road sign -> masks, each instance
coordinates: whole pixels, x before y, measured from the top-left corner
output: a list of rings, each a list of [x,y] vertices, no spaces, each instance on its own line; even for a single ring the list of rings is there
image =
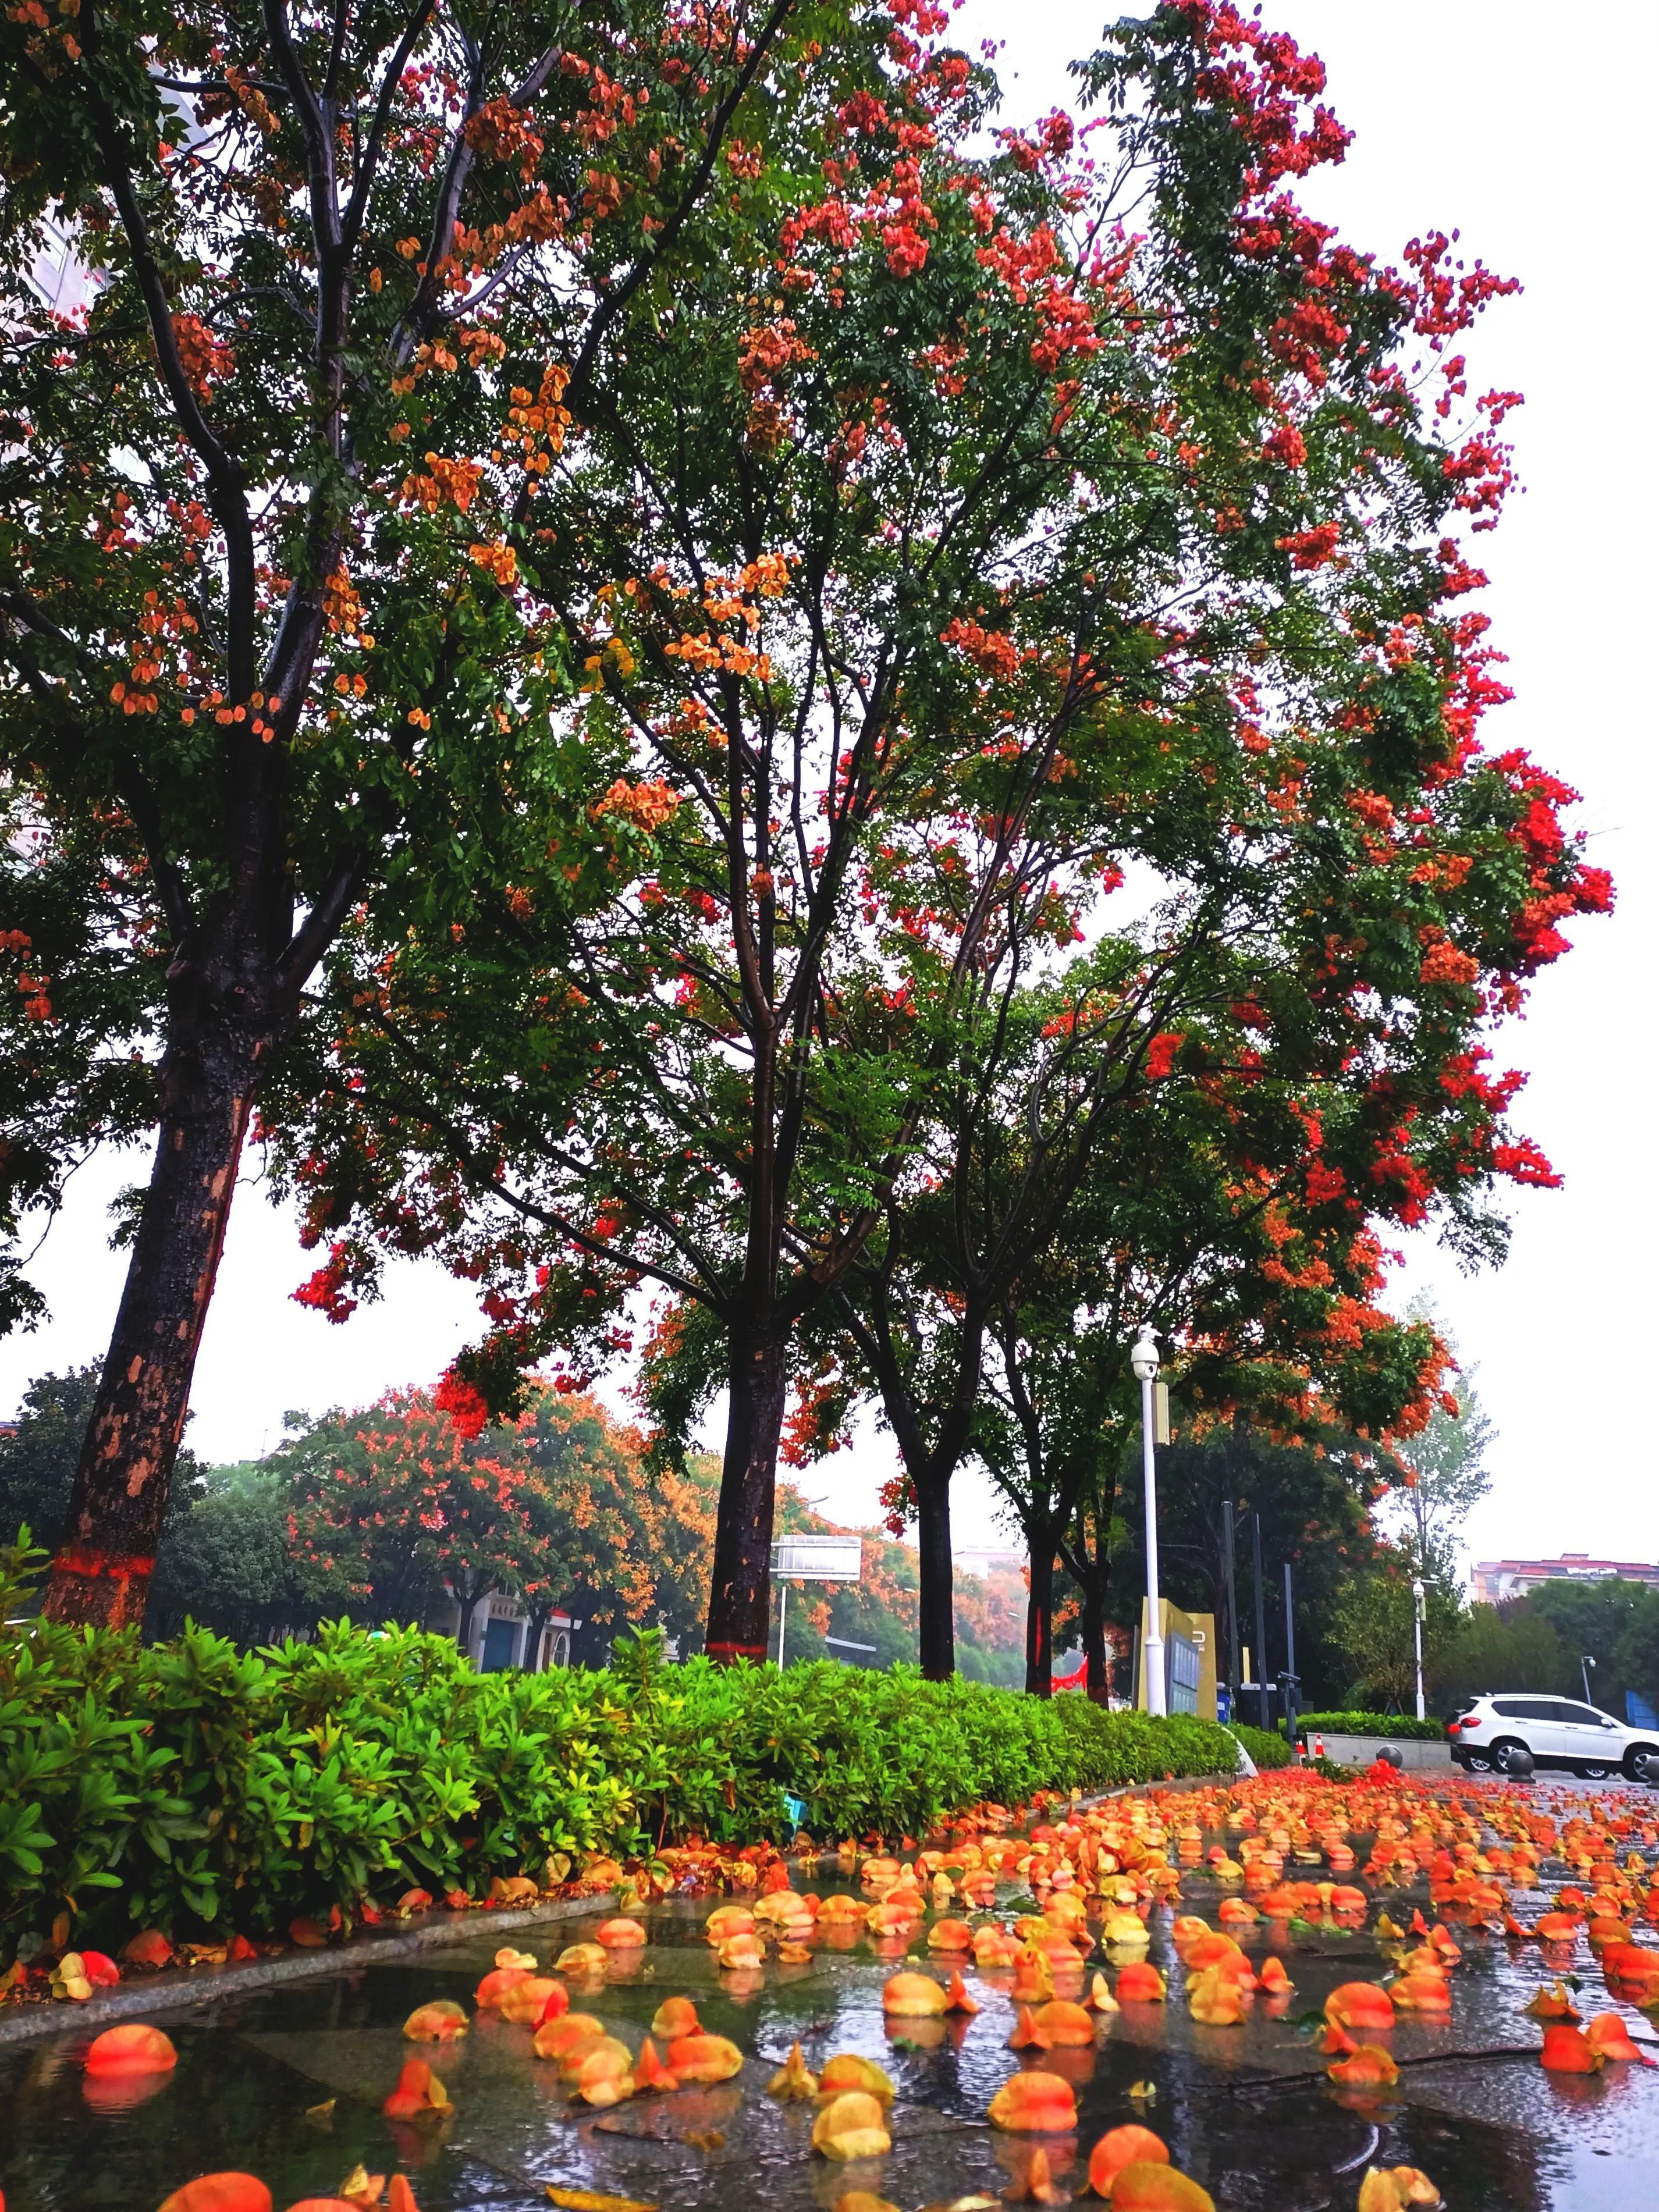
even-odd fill
[[[794,1535],[775,1540],[772,1547],[772,1574],[780,1579],[780,1607],[778,1665],[783,1667],[787,1588],[789,1579],[815,1579],[835,1583],[858,1583],[861,1578],[862,1540],[825,1535]]]
[[[772,1548],[772,1571],[775,1576],[791,1578],[815,1579],[837,1583],[856,1583],[861,1580],[861,1540],[825,1535],[794,1535],[775,1540]]]

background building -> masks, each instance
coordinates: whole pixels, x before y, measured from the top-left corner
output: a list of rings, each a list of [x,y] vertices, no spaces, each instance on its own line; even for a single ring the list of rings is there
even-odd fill
[[[1522,1596],[1547,1583],[1565,1580],[1590,1583],[1615,1578],[1659,1588],[1659,1565],[1595,1559],[1586,1554],[1564,1554],[1552,1560],[1507,1559],[1477,1563],[1473,1569],[1472,1594],[1476,1603],[1500,1604]]]

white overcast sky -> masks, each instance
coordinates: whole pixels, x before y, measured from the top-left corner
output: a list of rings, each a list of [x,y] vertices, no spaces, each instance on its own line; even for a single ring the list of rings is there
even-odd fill
[[[1345,166],[1309,179],[1304,201],[1357,246],[1395,258],[1407,239],[1431,227],[1462,228],[1463,246],[1527,288],[1491,310],[1469,350],[1475,382],[1523,390],[1528,404],[1511,420],[1526,489],[1480,553],[1494,581],[1486,600],[1518,697],[1486,725],[1493,745],[1522,744],[1586,794],[1579,818],[1620,886],[1616,916],[1576,925],[1579,947],[1537,983],[1528,1015],[1498,1044],[1498,1064],[1531,1071],[1518,1117],[1566,1177],[1562,1191],[1519,1196],[1511,1259],[1499,1273],[1468,1279],[1431,1243],[1412,1243],[1394,1297],[1427,1289],[1459,1343],[1498,1430],[1493,1492],[1468,1530],[1473,1557],[1582,1551],[1627,1559],[1659,1559],[1658,1423],[1641,1395],[1656,1352],[1654,1270],[1659,1208],[1647,1152],[1653,1127],[1650,994],[1659,947],[1655,899],[1654,520],[1651,88],[1659,59],[1659,10],[1611,0],[1577,38],[1541,0],[1268,0],[1265,17],[1325,58],[1330,104],[1357,135]],[[366,1402],[390,1385],[431,1380],[480,1324],[466,1291],[434,1267],[404,1261],[389,1271],[385,1301],[336,1328],[288,1297],[313,1262],[250,1181],[239,1192],[198,1374],[190,1441],[211,1459],[253,1455],[277,1440],[284,1409]],[[33,1269],[52,1306],[40,1330],[0,1342],[0,1413],[11,1410],[31,1376],[102,1356],[124,1272],[105,1242],[107,1200],[148,1164],[131,1157],[87,1168]],[[1104,15],[1070,0],[1012,9],[973,0],[959,17],[963,41],[1001,38],[1010,120],[1069,103],[1064,64],[1092,45]],[[846,1519],[871,1518],[891,1448],[872,1431],[806,1479],[807,1492]],[[964,1479],[956,1507],[958,1545],[996,1540],[984,1487]]]

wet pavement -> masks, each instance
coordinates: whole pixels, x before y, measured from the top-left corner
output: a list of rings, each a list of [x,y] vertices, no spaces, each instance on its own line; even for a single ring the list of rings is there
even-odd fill
[[[231,2166],[262,2175],[278,2207],[336,2190],[356,2165],[410,2173],[422,2212],[523,2212],[547,2203],[544,2185],[605,2191],[685,2212],[754,2205],[827,2212],[847,2191],[867,2188],[903,2207],[1018,2190],[1040,2140],[1061,2188],[1083,2192],[1089,2148],[1105,2130],[1133,2119],[1152,2127],[1224,2212],[1350,2212],[1369,2163],[1420,2166],[1456,2212],[1647,2212],[1659,2197],[1659,2071],[1625,2063],[1589,2077],[1545,2073],[1538,2063],[1540,2029],[1522,2009],[1543,1981],[1573,1973],[1585,2017],[1613,2007],[1659,2057],[1650,2020],[1610,1998],[1583,1934],[1565,1950],[1451,1923],[1462,1949],[1449,2019],[1404,2016],[1385,2039],[1402,2072],[1390,2091],[1340,2091],[1329,2083],[1306,2020],[1338,1984],[1388,1974],[1400,1954],[1365,1929],[1266,1920],[1232,1931],[1253,1961],[1283,1957],[1295,1995],[1254,2000],[1242,2027],[1204,2027],[1188,2014],[1167,1906],[1152,1910],[1150,1957],[1170,1978],[1167,2004],[1128,2004],[1100,2023],[1094,2048],[1025,2055],[1073,2082],[1080,2121],[1075,2136],[1022,2138],[994,2132],[985,2119],[991,2096],[1014,2071],[1012,1970],[963,1970],[980,2012],[939,2021],[884,2021],[881,1989],[908,1954],[927,1972],[925,1924],[909,1942],[820,1935],[805,1962],[724,1973],[702,1932],[715,1896],[641,1910],[651,1939],[596,1983],[571,1982],[571,1999],[635,2050],[664,1996],[690,1995],[706,2031],[732,2038],[746,2055],[742,2075],[716,2087],[644,2097],[597,2112],[571,2100],[554,2066],[534,2057],[532,2030],[480,2012],[459,2043],[411,2045],[401,2026],[416,2004],[446,1996],[466,2005],[503,1940],[483,1919],[475,1942],[155,2017],[179,2048],[175,2071],[100,2092],[82,2067],[88,2034],[0,2049],[0,2187],[8,2212],[149,2212],[191,2175]],[[835,2166],[810,2152],[813,2107],[773,2102],[764,2086],[797,2039],[812,2068],[842,2051],[877,2058],[897,2083],[889,2154]],[[455,2103],[438,2130],[387,2121],[380,2105],[411,2055],[428,2058]],[[1436,1918],[1424,1881],[1374,1894],[1365,1920]],[[513,1937],[546,1968],[562,1945],[591,1938],[604,1915]],[[1547,1856],[1515,1908],[1529,1924],[1575,1871]],[[1206,1872],[1188,1869],[1174,1909],[1215,1921],[1223,1890]],[[1652,1820],[1652,1796],[1601,1788],[1576,1799]],[[825,1895],[851,1887],[831,1857],[795,1885]],[[1004,1881],[995,1909],[1012,1917],[1022,1885]],[[1328,1877],[1329,1869],[1287,1863],[1285,1879]],[[1550,1788],[1535,1802],[1571,1808],[1571,1792]]]

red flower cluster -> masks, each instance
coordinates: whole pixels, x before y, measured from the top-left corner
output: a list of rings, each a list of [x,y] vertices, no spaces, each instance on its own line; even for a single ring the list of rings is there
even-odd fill
[[[349,1249],[344,1242],[335,1242],[331,1248],[330,1260],[290,1294],[294,1302],[322,1312],[331,1323],[343,1323],[357,1307],[359,1300],[344,1296],[344,1287],[349,1274]]]
[[[1176,1057],[1184,1040],[1184,1033],[1172,1030],[1160,1033],[1153,1037],[1147,1049],[1145,1063],[1145,1072],[1149,1081],[1157,1082],[1167,1079],[1172,1071]]]
[[[476,1438],[487,1425],[490,1415],[485,1400],[473,1385],[457,1375],[453,1366],[444,1373],[434,1390],[433,1402],[437,1410],[447,1414],[459,1432],[469,1440]]]
[[[1214,0],[1176,0],[1176,11],[1189,26],[1195,45],[1212,59],[1196,80],[1199,92],[1212,105],[1231,112],[1236,127],[1249,138],[1255,155],[1249,187],[1258,194],[1286,175],[1304,176],[1313,167],[1341,160],[1352,137],[1326,107],[1317,106],[1304,128],[1302,108],[1325,89],[1325,70],[1317,56],[1303,54],[1289,34],[1267,31],[1258,18],[1245,15],[1231,4],[1214,5]]]
[[[1334,557],[1341,533],[1340,523],[1334,520],[1301,532],[1289,534],[1274,540],[1278,549],[1291,553],[1292,567],[1299,570],[1317,570]]]

